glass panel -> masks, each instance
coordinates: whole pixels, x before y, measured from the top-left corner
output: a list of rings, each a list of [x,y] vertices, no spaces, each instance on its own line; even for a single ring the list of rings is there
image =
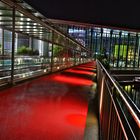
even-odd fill
[[[76,40],[84,46],[85,46],[86,42],[85,38],[86,36],[86,30],[81,28],[74,27],[70,27],[68,30],[69,35],[76,39]]]
[[[67,49],[66,48],[59,45],[54,44],[53,47],[53,71],[59,70],[60,69],[64,69],[66,67],[65,62],[66,61]]]
[[[16,81],[25,78],[31,77],[36,75],[41,74],[45,72],[45,73],[50,71],[50,66],[51,56],[50,51],[51,53],[50,45],[49,43],[41,40],[30,38],[27,36],[19,34],[16,35],[17,39],[17,52],[15,58],[15,70],[14,75],[15,73],[15,79]]]
[[[113,54],[112,59],[112,64],[113,62],[112,66],[114,67],[117,67],[118,57],[119,53],[118,55],[119,49],[119,35],[118,34],[114,34],[112,41],[112,49],[113,51],[112,56]]]
[[[0,84],[5,84],[10,82],[11,80],[11,60],[12,44],[12,32],[7,30],[10,28],[12,28],[12,13],[13,13],[11,8],[7,5],[0,1],[0,27],[1,25],[0,32]],[[1,28],[4,26],[5,30]]]
[[[95,33],[95,37],[96,35],[95,40],[95,57],[98,58],[101,54],[101,45],[100,47],[101,43],[101,33]]]
[[[2,33],[2,29],[0,29],[0,55],[2,55],[2,35],[3,37]]]
[[[44,25],[40,18],[46,18],[37,12],[35,14],[34,11],[35,11],[32,7],[25,3],[16,3],[22,6],[25,9],[23,10],[17,6],[15,10],[15,31],[14,46],[15,50],[12,54],[12,47],[13,15],[13,10],[6,4],[0,3],[0,26],[3,27],[4,25],[4,29],[0,29],[0,73],[1,79],[4,78],[8,79],[8,82],[11,82],[11,57],[14,52],[14,80],[16,81],[20,80],[45,73],[51,71],[51,60],[53,60],[54,64],[53,70],[57,70],[72,66],[75,64],[79,64],[85,60],[83,60],[87,55],[86,51],[81,52],[81,46],[64,35],[59,33],[54,29],[54,39],[52,36],[53,34],[51,29]],[[84,45],[89,46],[91,42],[91,29],[80,28],[75,27],[73,30],[73,34],[76,38],[75,39]],[[34,20],[34,15],[37,17],[41,17],[37,20]],[[65,30],[68,29],[68,26],[65,26]],[[52,53],[52,45],[54,49]],[[33,13],[32,17],[29,15]],[[86,36],[88,38],[85,38],[85,34]],[[83,55],[83,58],[80,56]],[[54,58],[51,57],[54,56]]]
[[[116,61],[120,61],[118,63],[118,67],[125,67],[126,58],[127,54],[127,36],[122,35],[121,38],[121,44],[119,45],[114,46],[117,48],[115,48],[116,50],[115,54],[118,55],[119,55],[119,59]]]
[[[74,54],[72,49],[70,48],[68,48],[67,52],[68,50],[68,65],[67,63],[68,67],[75,65],[74,64]]]
[[[11,55],[12,47],[12,32],[5,30],[4,31],[4,54],[7,55]]]
[[[12,41],[12,32],[5,30],[4,33],[4,55],[2,52],[2,44],[1,45],[1,49],[0,62],[0,84],[4,82],[10,82],[11,72],[11,57]],[[1,43],[2,43],[2,39],[3,41],[2,36],[3,36],[2,33],[2,28],[1,31]]]
[[[135,56],[135,52],[136,46],[135,47],[136,43],[136,38],[134,36],[130,36],[130,41],[129,39],[130,44],[129,42],[128,55],[128,60],[127,67],[133,67],[134,65],[134,63],[135,59],[134,61]]]

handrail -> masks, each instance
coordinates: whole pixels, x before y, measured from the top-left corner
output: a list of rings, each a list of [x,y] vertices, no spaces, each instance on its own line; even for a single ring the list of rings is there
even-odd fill
[[[120,88],[118,87],[117,82],[114,78],[110,76],[110,75],[104,67],[99,60],[97,60],[97,64],[98,62],[102,68],[111,81],[114,86],[118,91],[122,99],[126,105],[126,106],[130,112],[138,126],[140,129],[140,110],[134,105],[130,99],[128,103],[128,101],[124,95],[123,94]],[[133,107],[129,105],[131,104],[129,103],[130,101],[132,105],[133,104]],[[126,95],[129,100],[130,98]],[[135,112],[134,109],[133,108],[135,108]]]

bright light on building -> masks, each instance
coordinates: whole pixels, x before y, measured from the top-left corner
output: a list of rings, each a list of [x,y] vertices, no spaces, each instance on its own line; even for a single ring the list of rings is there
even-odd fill
[[[26,76],[24,73],[22,77],[25,78]]]
[[[23,25],[23,22],[18,23],[21,25]]]
[[[63,62],[64,62],[66,58],[63,58]]]
[[[20,28],[23,28],[23,26],[20,26]]]
[[[36,23],[32,24],[35,26],[38,24]]]
[[[23,21],[23,18],[20,18],[21,21]]]
[[[22,12],[20,15],[21,16],[23,16]]]
[[[32,19],[28,18],[27,17],[27,21],[30,21]]]

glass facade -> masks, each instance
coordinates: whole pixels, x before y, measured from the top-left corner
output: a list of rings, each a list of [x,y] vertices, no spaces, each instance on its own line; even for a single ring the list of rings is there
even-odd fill
[[[87,54],[84,58],[86,59],[81,59],[82,53],[88,54],[86,49],[81,44],[70,37],[64,34],[60,31],[54,28],[49,24],[42,21],[46,18],[39,13],[34,10],[31,6],[25,3],[20,1],[19,3],[8,0],[4,1],[0,1],[0,84],[11,83],[30,78],[31,77],[37,76],[66,68],[86,62],[90,60]],[[6,3],[9,1],[9,4]]]
[[[60,23],[54,23],[55,25],[59,25],[61,30],[64,27],[65,30],[62,30],[66,32],[71,36],[74,37],[77,41],[86,47],[91,52],[89,56],[95,59],[101,57],[99,56],[103,56],[108,59],[109,62],[111,67],[115,67],[126,68],[133,67],[138,68],[139,66],[139,59],[140,54],[139,53],[140,45],[139,40],[140,42],[140,36],[139,32],[127,31],[123,30],[119,30],[107,28],[95,27],[87,27],[85,24],[85,27],[78,25],[68,25],[68,21],[67,24],[67,26],[66,25],[66,24],[60,21],[57,21]],[[66,27],[67,27],[67,30],[66,31]]]
[[[2,80],[6,75],[9,82],[9,77],[13,76],[12,81],[15,79],[17,80],[23,78],[59,70],[72,66],[84,63],[90,60],[95,59],[102,57],[106,58],[112,68],[116,67],[123,68],[138,68],[139,66],[140,52],[139,54],[140,46],[140,36],[138,32],[127,31],[107,28],[79,25],[75,25],[59,23],[48,23],[45,17],[39,13],[35,13],[33,8],[27,4],[23,2],[18,3],[12,2],[8,5],[4,0],[0,2],[0,61]],[[59,27],[59,30],[56,29]]]

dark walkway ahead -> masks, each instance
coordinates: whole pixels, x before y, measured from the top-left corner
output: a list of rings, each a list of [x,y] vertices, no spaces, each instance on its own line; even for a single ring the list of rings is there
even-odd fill
[[[40,78],[14,87],[0,92],[0,140],[83,140],[85,136],[86,116],[87,118],[89,96],[91,89],[91,85],[93,88],[94,84],[92,80],[94,73],[93,69],[94,63],[89,63],[83,65],[77,66],[59,73],[57,73]]]

